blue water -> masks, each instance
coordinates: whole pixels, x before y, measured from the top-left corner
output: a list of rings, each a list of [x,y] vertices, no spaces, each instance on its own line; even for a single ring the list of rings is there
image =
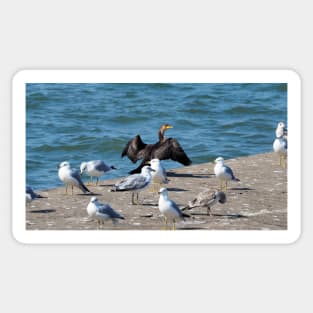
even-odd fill
[[[59,180],[57,167],[60,162],[67,160],[77,169],[82,161],[101,159],[119,169],[106,175],[107,178],[123,176],[140,164],[132,164],[128,158],[121,159],[120,155],[125,145],[133,136],[140,134],[144,142],[153,143],[158,140],[157,131],[162,124],[169,123],[175,127],[166,132],[166,137],[176,137],[194,164],[211,161],[222,155],[225,159],[271,151],[277,122],[287,120],[287,84],[142,84],[51,84],[39,83],[26,85],[26,160],[26,170],[27,184],[36,189],[45,189],[63,185]],[[165,161],[164,164],[167,169],[182,166],[174,161]]]

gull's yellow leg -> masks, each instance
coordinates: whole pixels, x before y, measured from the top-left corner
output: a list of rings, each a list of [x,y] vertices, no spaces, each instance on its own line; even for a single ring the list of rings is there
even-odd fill
[[[97,179],[96,182],[95,186],[97,186],[99,181],[99,177],[95,178]]]
[[[73,194],[73,190],[74,186],[72,184],[72,196]]]
[[[167,230],[167,219],[168,218],[164,217],[164,222],[163,229],[166,230]]]
[[[68,192],[68,185],[66,183],[66,191],[65,193],[67,196]]]
[[[176,230],[176,224],[174,219],[173,222],[173,230]]]

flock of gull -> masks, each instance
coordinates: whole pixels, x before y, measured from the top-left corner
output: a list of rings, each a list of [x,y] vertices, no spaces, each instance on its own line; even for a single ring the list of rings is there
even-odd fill
[[[115,183],[111,191],[114,192],[131,192],[131,202],[134,206],[140,204],[139,199],[139,193],[149,188],[154,192],[158,192],[159,196],[158,207],[160,212],[164,218],[164,227],[166,230],[168,221],[172,223],[172,229],[176,229],[176,222],[191,216],[184,211],[196,208],[206,207],[208,216],[210,215],[212,206],[218,203],[224,204],[226,201],[227,182],[232,181],[240,181],[235,176],[231,168],[224,163],[224,159],[221,157],[216,158],[214,170],[215,175],[218,180],[218,188],[213,192],[208,189],[201,192],[184,208],[180,208],[174,201],[170,199],[168,189],[162,186],[168,183],[167,173],[160,160],[170,159],[185,165],[190,165],[191,161],[186,154],[181,146],[176,139],[170,138],[165,138],[164,132],[173,126],[164,123],[159,130],[159,141],[154,144],[145,144],[138,135],[128,142],[122,153],[122,157],[126,156],[134,163],[142,159],[141,165],[129,173],[131,174]],[[59,179],[66,185],[66,194],[68,194],[68,188],[71,187],[72,196],[74,187],[78,188],[85,194],[94,195],[82,181],[81,177],[84,173],[90,177],[90,184],[95,176],[96,180],[95,186],[98,185],[99,177],[112,170],[116,169],[114,166],[108,165],[103,160],[94,160],[87,162],[82,162],[79,170],[72,169],[69,162],[65,161],[60,163],[58,173]],[[96,196],[92,196],[86,210],[89,216],[98,222],[98,227],[104,224],[105,221],[110,220],[114,223],[119,219],[125,219],[122,215],[116,211],[108,204],[104,204],[100,203]],[[283,122],[279,122],[276,129],[276,137],[273,143],[273,151],[278,154],[280,166],[286,167],[287,151],[287,130]],[[30,202],[35,199],[42,197],[33,191],[31,187],[26,186],[26,202]]]

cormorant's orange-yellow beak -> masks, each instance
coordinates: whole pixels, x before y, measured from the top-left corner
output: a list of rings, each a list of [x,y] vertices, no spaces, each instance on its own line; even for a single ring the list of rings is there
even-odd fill
[[[166,125],[165,129],[170,129],[174,127],[170,125]]]

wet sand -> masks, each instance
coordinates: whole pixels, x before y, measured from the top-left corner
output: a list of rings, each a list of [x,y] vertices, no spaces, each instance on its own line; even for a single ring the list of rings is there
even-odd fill
[[[273,153],[266,153],[252,156],[226,160],[225,163],[232,168],[235,175],[241,182],[230,182],[226,193],[228,201],[224,204],[217,204],[212,208],[210,217],[207,215],[206,208],[198,208],[185,212],[191,214],[191,218],[177,224],[177,229],[218,230],[287,230],[287,169],[279,166],[279,158]],[[89,218],[86,209],[92,195],[88,194],[84,195],[79,189],[74,188],[74,195],[65,195],[65,187],[55,189],[35,191],[46,198],[40,198],[26,204],[26,230],[85,230],[98,229],[97,221]],[[100,181],[98,186],[88,185],[88,187],[97,197],[101,203],[109,203],[114,209],[122,214],[125,218],[114,225],[108,220],[101,229],[108,230],[160,230],[163,226],[163,220],[158,208],[158,194],[147,191],[140,193],[139,200],[143,203],[139,205],[131,205],[131,192],[110,192],[112,185],[122,177],[114,179]],[[169,184],[165,186],[169,191],[169,195],[180,207],[184,207],[201,191],[207,188],[213,191],[217,189],[218,182],[214,174],[214,163],[205,163],[184,167],[180,167],[168,171]],[[58,180],[57,171],[55,180]]]

